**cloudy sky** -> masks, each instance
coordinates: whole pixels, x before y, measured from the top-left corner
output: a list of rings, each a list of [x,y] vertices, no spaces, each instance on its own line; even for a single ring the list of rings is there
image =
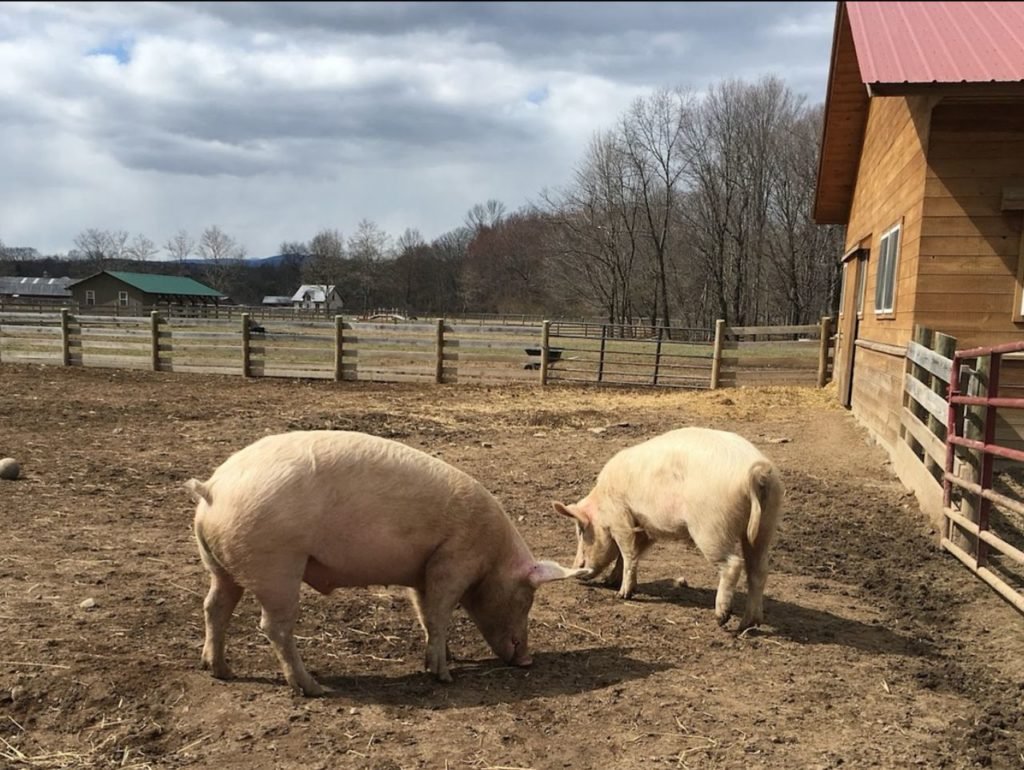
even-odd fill
[[[88,227],[142,232],[161,245],[180,227],[196,234],[216,223],[258,257],[275,254],[282,240],[307,240],[321,227],[335,227],[350,235],[361,218],[369,218],[394,235],[411,226],[430,239],[460,224],[471,205],[495,197],[512,210],[565,183],[594,130],[609,127],[634,98],[662,86],[686,85],[698,90],[719,79],[777,73],[812,101],[823,101],[834,13],[834,2],[722,3],[16,3],[0,3],[0,241],[9,246],[33,246],[46,253],[66,252],[77,233]]]

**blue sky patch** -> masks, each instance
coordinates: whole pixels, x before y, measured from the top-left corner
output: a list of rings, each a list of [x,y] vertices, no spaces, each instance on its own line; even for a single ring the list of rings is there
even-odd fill
[[[128,40],[118,40],[102,45],[96,47],[87,51],[87,55],[92,56],[109,56],[115,58],[121,64],[127,64],[131,59],[132,45],[132,41]]]
[[[538,105],[547,100],[550,94],[549,88],[545,84],[545,86],[531,90],[526,97],[530,103]]]

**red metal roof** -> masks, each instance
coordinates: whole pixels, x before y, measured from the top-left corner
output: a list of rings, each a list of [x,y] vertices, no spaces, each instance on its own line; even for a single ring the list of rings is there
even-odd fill
[[[865,84],[928,83],[972,83],[1024,81],[1024,2],[851,2],[846,3],[862,79]]]

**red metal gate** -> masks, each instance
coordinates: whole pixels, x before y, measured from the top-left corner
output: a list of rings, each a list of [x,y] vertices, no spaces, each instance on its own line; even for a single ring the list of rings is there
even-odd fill
[[[998,444],[996,438],[997,409],[1024,409],[1024,398],[999,397],[1000,371],[1004,354],[1024,351],[1024,341],[1000,345],[956,351],[953,358],[948,399],[948,411],[945,471],[943,475],[944,508],[948,523],[942,545],[1019,610],[1024,612],[1024,595],[1006,582],[989,567],[990,547],[1020,565],[1024,565],[1024,552],[1007,542],[989,528],[992,503],[1024,517],[1024,503],[992,490],[994,461],[996,457],[1024,463],[1024,451]],[[986,358],[990,359],[987,395],[969,395],[961,392],[961,366],[965,360]],[[966,480],[954,474],[954,462],[957,445],[980,453],[981,459],[978,483]],[[983,441],[965,437],[964,408],[968,406],[984,407]],[[952,494],[954,485],[964,492],[977,497],[977,521],[973,521],[953,506]],[[952,540],[956,526],[973,536],[975,553],[971,554]]]

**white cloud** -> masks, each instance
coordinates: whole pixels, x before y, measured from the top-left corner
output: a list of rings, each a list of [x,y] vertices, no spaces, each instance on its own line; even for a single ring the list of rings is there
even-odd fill
[[[471,204],[494,197],[514,208],[536,197],[543,188],[563,185],[594,131],[610,127],[634,98],[658,87],[687,84],[699,89],[718,78],[776,73],[818,102],[823,95],[834,6],[830,3],[606,3],[581,7],[574,4],[338,3],[103,3],[79,4],[19,3],[0,7],[0,240],[49,252],[68,250],[75,234],[89,226],[144,232],[159,243],[181,226],[195,232],[215,222],[246,245],[253,256],[269,255],[282,240],[307,239],[322,226],[350,231],[366,216],[394,233],[414,226],[430,238],[458,225]],[[779,45],[779,37],[799,39],[799,44]]]

